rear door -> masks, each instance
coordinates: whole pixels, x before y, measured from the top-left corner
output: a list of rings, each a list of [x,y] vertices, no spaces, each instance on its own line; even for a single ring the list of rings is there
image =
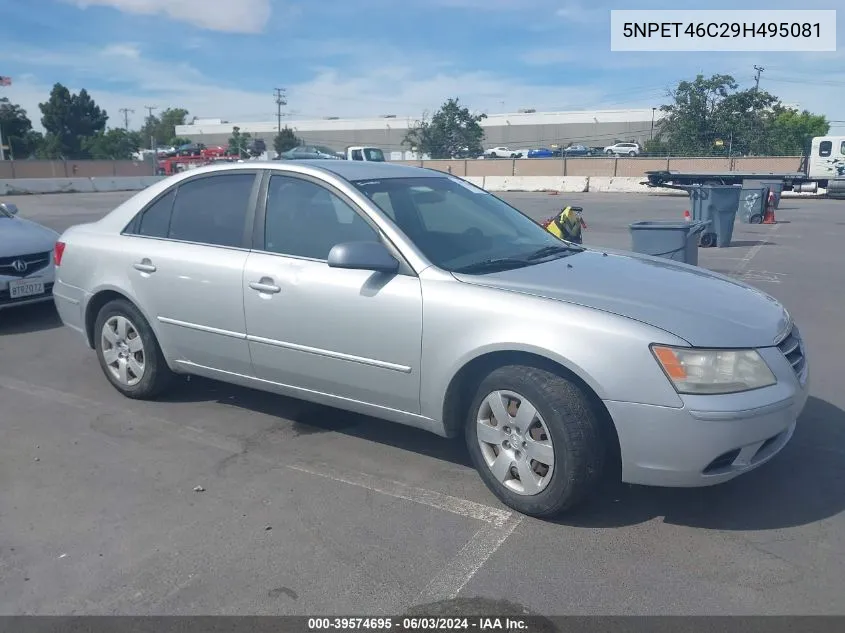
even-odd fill
[[[242,293],[243,272],[247,257],[259,180],[257,171],[232,170],[228,172],[205,174],[181,182],[148,205],[138,216],[126,232],[125,258],[134,295],[156,325],[163,347],[188,370],[192,366],[249,375],[252,369],[246,338]]]

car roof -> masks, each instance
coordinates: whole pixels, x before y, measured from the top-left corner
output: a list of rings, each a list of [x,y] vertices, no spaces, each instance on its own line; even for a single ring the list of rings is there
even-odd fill
[[[289,166],[300,166],[313,170],[336,175],[343,179],[352,181],[357,180],[410,177],[448,177],[445,173],[429,169],[386,162],[315,159],[311,160],[259,161],[246,161],[242,163],[227,163],[205,166],[181,173],[193,175],[237,169],[266,169],[278,171],[284,170]]]

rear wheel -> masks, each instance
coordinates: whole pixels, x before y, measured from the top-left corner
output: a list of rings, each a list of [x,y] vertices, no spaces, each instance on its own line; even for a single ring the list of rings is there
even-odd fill
[[[466,439],[471,457],[483,481],[501,501],[518,512],[537,517],[551,517],[574,507],[594,491],[601,477],[606,453],[599,421],[583,391],[575,384],[553,373],[529,366],[505,366],[491,372],[479,385],[466,422]]]
[[[631,157],[635,157],[637,155],[635,151],[631,151],[627,154]]]
[[[763,216],[760,214],[755,214],[750,217],[749,222],[749,223],[754,224],[761,224],[762,222]]]
[[[96,319],[94,334],[96,353],[102,369],[109,382],[125,396],[135,399],[150,399],[161,393],[172,382],[173,374],[167,365],[155,336],[147,321],[136,307],[126,300],[118,299],[109,302],[102,307]]]

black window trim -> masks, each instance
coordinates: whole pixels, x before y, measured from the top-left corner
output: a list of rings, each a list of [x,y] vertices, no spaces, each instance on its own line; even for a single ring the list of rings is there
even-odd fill
[[[256,216],[256,211],[262,184],[263,169],[230,169],[194,175],[184,179],[169,187],[144,206],[132,219],[121,232],[122,235],[145,239],[150,239],[168,242],[196,245],[233,250],[250,251],[252,243],[253,226]],[[179,190],[183,185],[200,180],[225,175],[236,175],[246,174],[252,175],[254,179],[246,211],[244,229],[240,245],[235,246],[196,242],[166,237],[161,237],[142,235],[138,233],[142,216],[155,204],[164,197],[175,191],[174,203],[171,209],[171,221],[173,209],[178,199]]]
[[[265,250],[264,245],[265,236],[264,232],[270,180],[274,176],[281,176],[300,180],[311,183],[324,188],[348,205],[376,234],[381,242],[399,262],[399,268],[396,274],[406,276],[419,277],[405,257],[392,241],[357,203],[343,192],[328,182],[312,175],[298,172],[279,170],[264,170],[264,174],[261,179],[261,185],[255,210],[251,246],[253,252],[291,259],[327,264],[327,259],[314,258],[275,252]]]

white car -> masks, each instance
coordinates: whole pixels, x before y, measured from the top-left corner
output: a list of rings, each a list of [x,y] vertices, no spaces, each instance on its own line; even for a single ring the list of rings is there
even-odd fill
[[[18,210],[16,205],[9,203],[0,203],[0,310],[12,307],[53,300],[52,292],[55,273],[53,258],[53,251],[59,236],[55,231],[31,221],[18,217]]]
[[[484,155],[485,157],[496,158],[515,158],[519,157],[520,153],[518,151],[509,149],[510,148],[503,146],[492,148],[485,150]]]
[[[636,143],[618,143],[604,148],[604,152],[608,155],[620,155],[637,156],[640,154],[641,150],[640,146]]]

